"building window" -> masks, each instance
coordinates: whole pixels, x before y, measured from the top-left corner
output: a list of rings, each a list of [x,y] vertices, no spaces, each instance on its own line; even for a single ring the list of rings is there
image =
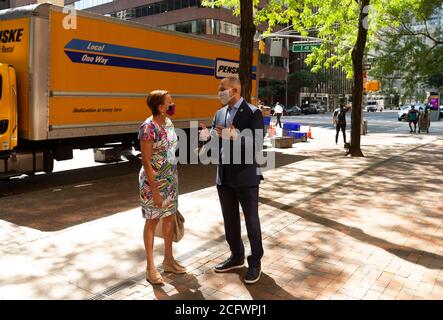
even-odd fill
[[[212,19],[201,19],[197,20],[194,20],[167,25],[161,27],[168,30],[173,30],[187,33],[200,34],[212,35],[227,34],[235,36],[238,36],[239,34],[240,27],[234,24],[228,22]]]
[[[166,0],[158,2],[147,5],[140,6],[135,8],[136,10],[135,17],[137,18],[145,16],[153,15],[185,8],[192,7],[201,7],[201,0]],[[110,15],[117,17],[124,16],[118,12],[115,12]],[[80,0],[83,1],[101,1],[110,2],[114,0]]]
[[[80,10],[97,6],[105,4],[114,1],[112,0],[79,0],[81,1],[76,1],[74,4],[75,9]]]
[[[175,1],[173,0],[168,0],[167,3],[167,9],[168,11],[172,11],[175,10],[175,5],[174,7]]]
[[[192,21],[186,21],[188,22],[183,22],[175,24],[175,30],[181,32],[188,33],[192,33]]]
[[[273,64],[274,66],[283,67],[285,66],[284,61],[285,60],[281,57],[272,57],[273,59]]]

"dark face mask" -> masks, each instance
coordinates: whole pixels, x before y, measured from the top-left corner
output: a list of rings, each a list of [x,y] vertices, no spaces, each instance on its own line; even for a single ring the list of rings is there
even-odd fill
[[[175,113],[175,108],[176,110],[175,104],[172,104],[168,106],[168,110],[166,112],[169,116],[173,116]]]

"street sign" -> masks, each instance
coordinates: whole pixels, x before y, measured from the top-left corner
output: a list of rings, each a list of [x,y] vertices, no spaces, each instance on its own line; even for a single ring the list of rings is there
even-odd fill
[[[314,48],[318,48],[322,45],[319,44],[314,43],[310,44],[292,44],[292,49],[291,47],[292,52],[297,53],[308,52],[312,52]]]

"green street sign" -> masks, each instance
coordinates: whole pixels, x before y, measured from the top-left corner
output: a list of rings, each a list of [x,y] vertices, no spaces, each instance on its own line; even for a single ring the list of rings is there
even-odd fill
[[[292,44],[292,52],[296,53],[307,52],[312,52],[314,48],[318,48],[322,45],[318,44]]]

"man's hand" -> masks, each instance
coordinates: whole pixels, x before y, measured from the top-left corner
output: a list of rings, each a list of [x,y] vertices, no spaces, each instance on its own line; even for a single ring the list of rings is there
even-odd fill
[[[219,137],[225,140],[236,140],[238,136],[237,131],[233,125],[232,123],[229,128],[226,128],[220,125],[217,125],[215,129],[216,132]]]
[[[202,123],[200,123],[200,126],[202,130],[200,131],[199,138],[200,141],[205,141],[209,140],[210,135],[209,131],[206,126]]]

